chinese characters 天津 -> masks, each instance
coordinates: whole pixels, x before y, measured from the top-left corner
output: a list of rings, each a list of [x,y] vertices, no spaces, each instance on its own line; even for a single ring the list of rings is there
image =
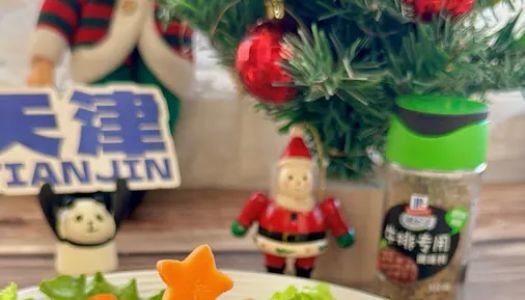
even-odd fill
[[[34,194],[43,183],[52,183],[58,190],[75,192],[79,191],[108,190],[114,187],[114,181],[118,178],[127,178],[131,188],[140,189],[177,187],[180,182],[177,160],[172,138],[168,127],[166,107],[161,95],[156,89],[136,86],[109,86],[96,88],[79,87],[72,90],[60,101],[53,92],[48,90],[0,90],[0,171],[1,177],[0,192],[11,194]]]

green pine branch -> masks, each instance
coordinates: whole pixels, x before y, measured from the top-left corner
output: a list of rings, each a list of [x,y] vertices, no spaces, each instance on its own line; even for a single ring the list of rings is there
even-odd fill
[[[389,120],[396,96],[407,94],[441,94],[470,97],[494,90],[519,89],[525,87],[525,37],[518,18],[524,0],[480,0],[468,16],[454,19],[444,13],[439,14],[430,22],[422,22],[414,18],[414,12],[400,0],[286,0],[289,15],[298,22],[298,34],[286,36],[283,42],[293,55],[281,65],[293,76],[293,84],[299,91],[297,99],[280,106],[264,104],[257,105],[283,126],[282,131],[295,124],[310,123],[319,131],[329,163],[330,175],[342,178],[362,178],[374,167],[368,153],[372,150],[382,151]],[[225,65],[233,66],[236,48],[251,27],[263,18],[263,0],[162,0],[165,19],[182,18],[208,35]],[[494,31],[492,23],[483,21],[493,17],[492,9],[496,5],[506,5],[515,9],[516,16],[505,22],[500,30]]]

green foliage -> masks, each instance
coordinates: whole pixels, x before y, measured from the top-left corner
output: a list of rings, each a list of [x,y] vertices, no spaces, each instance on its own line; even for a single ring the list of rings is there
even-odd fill
[[[177,18],[186,19],[187,16],[192,16],[191,21],[192,25],[209,35],[212,39],[214,45],[218,50],[220,54],[222,62],[226,65],[232,65],[234,61],[235,53],[237,46],[242,38],[246,35],[246,31],[261,18],[264,10],[263,2],[259,0],[242,0],[228,10],[230,4],[235,3],[230,0],[216,0],[212,1],[202,0],[178,1],[166,0],[158,0],[167,9],[163,10],[165,19]],[[224,18],[219,15],[225,11]]]
[[[88,281],[85,276],[74,277],[70,276],[60,276],[53,279],[42,281],[40,287],[41,292],[53,300],[86,300],[93,296],[100,294],[111,294],[116,296],[120,300],[161,300],[162,298],[163,292],[148,298],[140,298],[137,285],[135,280],[132,280],[127,284],[123,286],[118,286],[110,284],[101,273],[97,273],[92,280]]]
[[[51,280],[44,281],[40,284],[40,288],[41,292],[47,296],[52,299],[58,300],[87,299],[86,288],[86,276],[81,276],[77,278],[68,276],[61,276]]]
[[[41,281],[40,291],[53,300],[82,300],[100,294],[111,294],[116,296],[120,300],[161,300],[165,291],[161,291],[156,295],[146,298],[140,298],[135,279],[131,280],[127,285],[121,286],[112,285],[106,280],[102,274],[99,273],[94,276],[93,280],[88,283],[85,276],[74,277],[70,276],[60,276],[50,280]],[[299,289],[293,286],[288,287],[285,291],[277,292],[272,296],[271,300],[334,300],[328,285],[320,284],[314,287],[306,287]],[[18,300],[17,294],[18,290],[16,284],[12,283],[4,289],[0,291],[0,300]]]
[[[263,104],[257,105],[283,125],[283,131],[296,123],[310,123],[318,130],[329,162],[329,175],[341,178],[362,178],[374,167],[369,155],[370,150],[382,151],[390,114],[394,107],[394,100],[398,95],[413,94],[444,94],[453,96],[480,97],[489,90],[516,89],[525,87],[525,35],[519,27],[518,17],[524,0],[481,0],[469,15],[459,18],[453,18],[443,13],[426,23],[414,17],[412,11],[400,0],[286,0],[288,15],[295,19],[298,25],[298,34],[287,36],[284,42],[294,55],[282,65],[292,76],[300,94],[293,102],[278,106]],[[162,0],[167,18],[182,18],[209,35],[226,66],[233,66],[235,50],[249,28],[263,18],[263,0]],[[514,10],[515,17],[495,22],[494,7],[506,6]]]
[[[0,300],[17,300],[17,288],[16,284],[12,283],[11,284],[2,290],[0,290]]]
[[[318,286],[312,288],[308,287],[299,290],[296,286],[291,286],[284,291],[275,293],[270,300],[335,300],[330,291],[328,285],[323,284],[319,284]]]

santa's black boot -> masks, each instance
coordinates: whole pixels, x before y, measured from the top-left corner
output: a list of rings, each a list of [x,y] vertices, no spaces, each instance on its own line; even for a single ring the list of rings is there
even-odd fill
[[[285,268],[285,267],[278,268],[276,267],[267,266],[266,268],[267,268],[268,273],[279,274],[284,274]]]
[[[298,277],[307,278],[311,278],[312,272],[313,272],[313,268],[307,268],[309,269],[303,268],[296,268],[296,276]]]

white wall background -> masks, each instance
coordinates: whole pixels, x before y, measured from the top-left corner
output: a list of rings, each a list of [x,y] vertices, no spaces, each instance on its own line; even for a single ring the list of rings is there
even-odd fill
[[[186,183],[191,185],[262,186],[267,179],[272,161],[277,158],[282,142],[274,131],[274,126],[262,116],[254,113],[249,104],[241,104],[228,71],[218,67],[208,44],[201,36],[196,38],[196,75],[199,82],[197,100],[187,108],[187,115],[183,117],[182,132],[177,138],[183,169],[187,169]],[[522,113],[525,109],[525,101],[520,93],[506,93],[491,96],[493,126],[491,139],[490,166],[485,179],[492,181],[516,181],[525,180],[525,117]],[[27,50],[41,0],[0,0],[0,85],[23,86],[27,72],[28,56]],[[58,88],[65,88],[69,83],[66,63],[57,72]],[[195,154],[194,147],[207,148],[210,153],[204,157]],[[214,119],[213,126],[203,126],[203,120]],[[229,169],[234,174],[224,175],[224,169]]]

